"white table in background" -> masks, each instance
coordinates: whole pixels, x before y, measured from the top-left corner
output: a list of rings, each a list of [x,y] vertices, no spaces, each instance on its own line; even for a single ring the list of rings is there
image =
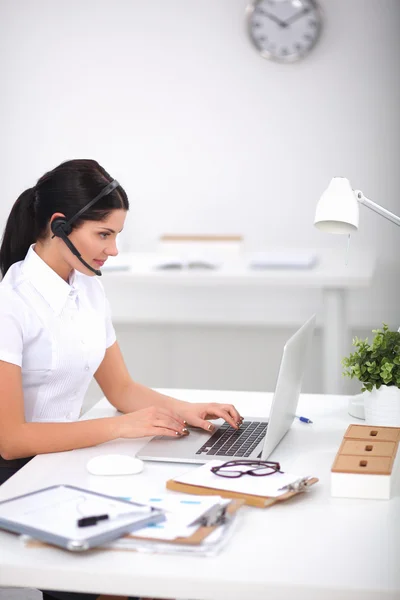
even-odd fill
[[[351,290],[366,288],[371,285],[375,267],[374,257],[352,253],[347,266],[343,252],[318,249],[318,264],[311,269],[275,268],[260,270],[253,270],[248,267],[249,259],[244,256],[227,260],[216,270],[192,270],[164,271],[155,269],[154,265],[166,260],[168,256],[152,253],[139,253],[123,254],[109,260],[110,265],[129,265],[129,271],[108,271],[104,269],[103,281],[112,309],[114,321],[126,323],[169,324],[184,323],[193,324],[278,326],[286,323],[299,325],[311,316],[310,301],[302,303],[299,299],[299,290],[322,290],[322,318],[317,317],[323,329],[322,343],[323,389],[325,393],[340,394],[343,390],[341,360],[347,352],[347,344],[349,340],[347,294]],[[285,298],[280,297],[272,311],[267,300],[271,292],[286,292],[296,299],[295,313],[285,316]]]
[[[26,548],[16,535],[0,532],[0,585],[139,596],[196,600],[267,600],[398,600],[400,596],[400,493],[390,500],[335,499],[330,496],[330,468],[350,418],[347,412],[347,398],[343,396],[301,395],[298,412],[312,419],[315,424],[307,425],[297,421],[270,458],[279,461],[285,470],[318,476],[321,481],[308,493],[269,509],[243,508],[237,529],[228,546],[216,557],[157,555],[119,551],[73,554],[54,548]],[[104,479],[89,475],[85,467],[89,458],[102,453],[115,452],[135,453],[145,440],[120,440],[91,448],[37,457],[0,488],[0,500],[50,485],[64,483],[104,491]],[[138,489],[151,493],[163,493],[166,480],[193,466],[167,463],[147,463],[142,474],[112,480],[111,489],[133,495]],[[170,395],[193,401],[210,401],[233,402],[243,414],[268,415],[271,396],[260,393],[169,390]],[[106,400],[102,400],[85,417],[105,417],[116,413]]]

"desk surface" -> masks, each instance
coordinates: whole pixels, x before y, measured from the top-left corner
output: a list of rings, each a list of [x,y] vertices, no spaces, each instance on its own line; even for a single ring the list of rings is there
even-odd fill
[[[330,497],[330,468],[347,425],[352,421],[347,412],[347,396],[301,395],[298,413],[313,419],[314,425],[307,425],[296,421],[271,458],[279,460],[285,470],[318,476],[320,481],[309,493],[299,496],[284,504],[266,509],[245,507],[232,540],[221,554],[213,558],[148,554],[117,551],[110,552],[94,551],[89,554],[76,555],[54,548],[25,548],[16,535],[0,532],[0,586],[18,586],[127,595],[136,595],[196,600],[291,599],[301,600],[400,599],[400,491],[389,501],[379,500],[338,499]],[[146,440],[118,440],[92,448],[37,457],[0,488],[0,500],[56,483],[67,483],[98,490],[109,489],[108,478],[91,476],[85,469],[86,462],[92,456],[112,451],[134,454]],[[165,480],[191,467],[168,463],[147,463],[141,475],[112,478],[112,491],[134,495],[136,488],[151,493],[163,493]],[[259,393],[168,390],[172,395],[189,400],[234,402],[244,415],[268,415],[272,395]],[[84,418],[109,417],[115,410],[103,399]]]
[[[249,267],[251,253],[245,253],[220,260],[215,270],[201,269],[162,270],[155,267],[162,262],[168,261],[169,255],[157,253],[120,253],[116,258],[110,257],[104,269],[104,281],[109,281],[111,286],[119,281],[154,285],[159,284],[166,286],[213,286],[239,285],[243,284],[253,286],[317,287],[352,288],[366,287],[370,285],[375,269],[375,256],[352,250],[346,263],[345,251],[319,248],[316,252],[317,264],[310,268],[273,267],[264,269],[253,269]],[[119,266],[128,268],[125,270],[113,270]]]

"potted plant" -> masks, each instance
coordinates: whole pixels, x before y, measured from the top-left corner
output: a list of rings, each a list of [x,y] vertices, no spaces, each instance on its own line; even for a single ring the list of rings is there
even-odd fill
[[[366,392],[364,402],[366,424],[393,426],[400,426],[400,331],[390,331],[387,325],[383,323],[383,328],[371,331],[375,336],[370,346],[368,339],[362,340],[356,337],[353,341],[356,351],[343,359],[342,364],[345,368],[343,374],[351,378],[357,378],[363,385],[361,391]]]

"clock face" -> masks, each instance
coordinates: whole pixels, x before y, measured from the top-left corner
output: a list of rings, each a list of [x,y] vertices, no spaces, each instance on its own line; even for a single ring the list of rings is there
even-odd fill
[[[282,62],[292,62],[304,57],[312,49],[319,37],[322,23],[319,8],[314,0],[256,0],[247,8],[249,32],[252,41],[263,57]]]

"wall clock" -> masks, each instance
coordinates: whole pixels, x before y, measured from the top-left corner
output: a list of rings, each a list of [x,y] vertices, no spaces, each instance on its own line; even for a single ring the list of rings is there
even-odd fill
[[[322,25],[322,18],[320,10],[315,0],[255,0],[247,7],[247,21],[250,38],[262,57],[284,63],[294,62],[305,57],[315,45],[320,36]]]

